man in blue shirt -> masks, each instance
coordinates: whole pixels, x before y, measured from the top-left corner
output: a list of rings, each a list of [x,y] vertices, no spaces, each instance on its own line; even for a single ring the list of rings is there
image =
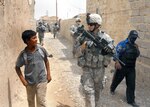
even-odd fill
[[[122,41],[117,45],[116,50],[116,55],[121,61],[125,63],[125,66],[120,63],[119,62],[117,59],[113,59],[115,60],[115,66],[116,72],[114,74],[111,86],[110,85],[110,90],[111,94],[114,94],[115,90],[119,84],[124,78],[125,76],[126,80],[126,83],[127,87],[126,91],[127,103],[133,106],[134,107],[138,107],[138,106],[135,102],[135,83],[136,75],[135,71],[136,61],[137,58],[140,54],[140,50],[139,52],[138,46],[135,42],[136,40],[139,36],[138,37],[138,32],[135,30],[131,30],[129,34],[127,39],[123,41]]]

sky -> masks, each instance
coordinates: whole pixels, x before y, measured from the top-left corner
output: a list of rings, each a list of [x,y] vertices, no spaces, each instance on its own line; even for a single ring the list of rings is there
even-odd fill
[[[66,19],[71,18],[80,13],[86,13],[86,0],[57,0],[57,11],[58,9],[57,13],[58,17],[62,19]],[[56,0],[35,0],[35,13],[34,15],[35,19],[39,19],[42,16],[48,15],[49,16],[56,16]]]

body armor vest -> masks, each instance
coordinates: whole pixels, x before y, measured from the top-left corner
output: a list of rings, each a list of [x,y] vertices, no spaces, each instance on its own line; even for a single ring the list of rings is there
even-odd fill
[[[86,50],[85,48],[84,55],[78,58],[78,65],[82,67],[85,66],[95,68],[99,68],[103,66],[104,61],[104,57],[101,53],[101,50],[97,48],[93,45],[94,46],[89,47],[91,48],[87,47]],[[79,41],[81,45],[84,41],[89,41],[91,40],[85,37],[81,38]]]

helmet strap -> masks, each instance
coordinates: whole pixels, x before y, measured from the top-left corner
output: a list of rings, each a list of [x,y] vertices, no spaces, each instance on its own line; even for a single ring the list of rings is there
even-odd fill
[[[94,24],[94,29],[91,31],[93,32],[101,26],[97,24],[95,26]]]

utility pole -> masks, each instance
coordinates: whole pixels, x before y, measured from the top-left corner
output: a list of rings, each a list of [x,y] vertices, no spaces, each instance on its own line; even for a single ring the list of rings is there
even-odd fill
[[[57,22],[57,16],[58,18],[57,13],[57,0],[56,1],[56,24]]]

